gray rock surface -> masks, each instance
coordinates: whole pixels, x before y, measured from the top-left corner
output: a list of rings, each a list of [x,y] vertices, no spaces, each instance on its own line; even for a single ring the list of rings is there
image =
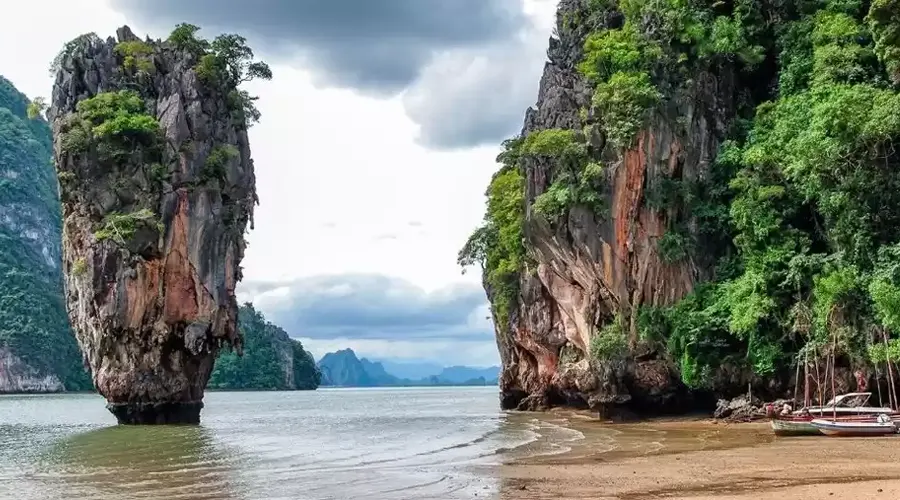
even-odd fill
[[[672,96],[665,108],[656,111],[631,148],[623,152],[607,144],[591,111],[583,122],[582,110],[590,108],[592,91],[577,70],[588,33],[620,24],[622,16],[612,8],[601,15],[588,15],[588,0],[562,0],[558,6],[557,38],[551,38],[536,106],[526,111],[522,134],[557,128],[583,131],[587,125],[592,157],[602,161],[606,174],[604,197],[609,214],[600,218],[584,207],[573,207],[560,225],[551,226],[543,217],[533,216],[528,208],[524,228],[527,253],[534,263],[520,278],[519,307],[511,313],[509,323],[496,325],[503,370],[500,379],[502,405],[506,408],[533,409],[560,404],[607,410],[626,404],[656,413],[690,405],[688,392],[681,382],[675,366],[651,352],[640,352],[635,332],[638,307],[670,305],[690,293],[696,284],[712,275],[712,263],[695,254],[675,263],[663,262],[657,244],[679,207],[653,209],[644,202],[644,193],[669,176],[695,181],[707,175],[729,121],[733,118],[736,89],[731,68],[719,68],[715,75],[702,72]],[[626,359],[602,365],[587,361],[591,337],[616,316],[624,316],[633,351]],[[525,169],[525,195],[527,207],[550,186],[556,172],[553,164],[529,159]],[[567,358],[560,355],[564,348],[577,354]]]
[[[50,114],[54,135],[55,160],[60,174],[63,206],[63,251],[69,316],[99,392],[107,398],[110,410],[124,423],[198,422],[205,387],[218,351],[225,346],[241,349],[241,338],[236,326],[237,305],[233,291],[241,276],[240,264],[245,246],[243,235],[256,203],[255,182],[245,119],[229,108],[227,91],[203,84],[196,74],[197,55],[147,39],[152,48],[150,72],[129,70],[115,50],[117,43],[139,40],[127,26],[117,31],[117,38],[82,37],[61,59],[53,90]],[[85,152],[69,152],[65,145],[77,104],[100,93],[127,89],[140,93],[148,113],[161,123],[160,149],[140,147],[111,161],[95,143]],[[149,209],[154,220],[140,224],[124,245],[96,235],[110,214],[132,214]],[[238,153],[226,161],[218,175],[210,175],[203,167],[214,148],[227,146]]]

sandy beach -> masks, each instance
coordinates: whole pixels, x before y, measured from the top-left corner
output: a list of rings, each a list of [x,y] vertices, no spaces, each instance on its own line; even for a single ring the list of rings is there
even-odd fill
[[[744,424],[715,423],[708,420],[684,419],[633,424],[607,424],[573,414],[559,414],[557,419],[585,436],[571,446],[571,451],[551,456],[514,458],[502,467],[502,499],[550,499],[638,500],[649,499],[746,499],[777,498],[781,500],[842,498],[863,499],[900,499],[900,437],[845,438],[811,437],[774,437],[767,422]]]

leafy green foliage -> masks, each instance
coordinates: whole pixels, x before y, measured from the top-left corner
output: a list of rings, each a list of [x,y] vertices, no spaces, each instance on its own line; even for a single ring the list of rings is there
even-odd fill
[[[734,276],[721,278],[659,316],[672,354],[681,357],[685,382],[702,385],[714,360],[744,352],[748,364],[757,374],[768,374],[791,362],[796,353],[834,348],[848,359],[885,356],[884,347],[870,342],[873,327],[883,327],[893,332],[899,326],[900,288],[894,274],[900,255],[893,250],[900,237],[896,171],[898,160],[892,144],[900,134],[900,97],[881,76],[892,72],[876,41],[892,28],[887,24],[875,27],[872,11],[864,24],[859,2],[847,1],[808,6],[780,27],[775,46],[780,67],[778,97],[758,107],[750,134],[742,144],[731,142],[717,160],[737,167],[728,187],[735,194],[729,209],[733,241],[739,252]],[[704,318],[707,324],[693,333],[682,327],[692,317]],[[884,2],[873,2],[872,9],[877,11]]]
[[[8,349],[40,374],[52,374],[58,376],[68,390],[86,390],[91,388],[90,378],[86,371],[66,314],[60,261],[52,241],[32,240],[25,236],[24,231],[48,231],[51,240],[60,238],[61,226],[56,181],[50,161],[52,146],[50,129],[44,120],[29,119],[27,111],[29,101],[6,80],[0,76],[0,212],[11,218],[12,225],[0,221],[0,349]],[[48,257],[44,255],[45,247],[51,251]]]
[[[223,352],[218,356],[208,387],[222,389],[285,390],[297,389],[306,390],[317,389],[321,380],[321,375],[311,354],[305,350],[300,342],[290,338],[286,332],[279,327],[267,321],[261,312],[257,311],[249,302],[239,308],[239,327],[244,339],[244,354],[240,356],[233,352]],[[285,369],[289,361],[292,365],[291,372],[293,382],[286,375]]]
[[[874,49],[879,58],[885,66],[888,73],[895,84],[900,84],[900,0],[873,0],[867,18],[875,42]]]
[[[27,115],[28,119],[33,120],[37,119],[43,114],[47,107],[46,100],[42,97],[36,97],[28,104],[27,111]]]
[[[159,123],[155,118],[146,112],[144,102],[136,92],[129,90],[99,93],[93,97],[78,102],[76,108],[79,118],[89,123],[92,127],[91,132],[99,138],[113,137],[139,139],[154,139],[159,129]]]
[[[196,36],[201,28],[195,25],[187,23],[179,23],[171,33],[167,40],[171,44],[178,49],[187,51],[196,54],[202,54],[209,49],[209,42]]]
[[[548,189],[536,198],[532,206],[534,212],[543,216],[551,220],[557,219],[565,215],[570,207],[574,204],[574,194],[569,185],[558,180],[550,185]]]
[[[524,138],[521,149],[518,153],[518,160],[531,158],[541,161],[552,161],[555,171],[553,181],[546,191],[538,196],[532,206],[534,212],[552,221],[564,216],[574,205],[582,205],[588,207],[599,217],[605,216],[605,207],[601,195],[603,187],[603,166],[596,162],[591,162],[586,143],[578,137],[575,131],[559,129],[547,129],[533,132]]]
[[[87,263],[83,258],[79,258],[74,261],[72,267],[72,275],[79,277],[85,275],[87,268]]]
[[[634,24],[628,23],[620,29],[596,32],[588,36],[585,45],[585,58],[578,66],[579,71],[589,80],[595,82],[604,82],[617,73],[631,73],[645,71],[649,71],[662,56],[662,52],[659,46],[644,39],[638,32]]]
[[[122,58],[122,64],[125,69],[132,72],[137,71],[145,73],[151,73],[156,69],[153,59],[154,47],[143,41],[135,40],[118,43],[114,49],[115,53]]]
[[[522,229],[525,209],[524,192],[524,179],[517,165],[520,158],[523,140],[518,139],[505,142],[505,150],[497,159],[504,165],[493,177],[486,194],[488,199],[484,223],[469,238],[459,253],[458,262],[463,268],[479,263],[484,271],[484,279],[490,290],[492,307],[498,324],[505,325],[508,321],[511,310],[518,298],[519,277],[524,261],[525,254]]]
[[[627,338],[624,325],[621,316],[616,316],[612,321],[607,324],[598,332],[591,337],[590,341],[589,350],[591,357],[595,360],[602,362],[609,361],[623,354],[627,348]]]
[[[644,72],[625,73],[617,72],[612,75],[609,80],[598,85],[593,96],[593,104],[603,116],[603,125],[608,137],[613,143],[621,148],[628,148],[639,130],[643,127],[650,110],[660,101],[661,95],[651,81],[649,74]]]
[[[659,254],[662,260],[667,263],[675,263],[687,257],[689,253],[690,243],[689,237],[680,231],[674,230],[669,230],[658,240]]]
[[[737,60],[749,67],[757,65],[765,59],[765,49],[757,40],[760,34],[754,23],[762,18],[757,3],[747,0],[735,1],[729,15],[721,15],[718,4],[688,0],[621,0],[617,7],[626,19],[618,29],[604,29],[588,36],[584,46],[584,58],[578,66],[579,72],[595,86],[592,105],[608,138],[619,148],[630,148],[637,132],[644,127],[647,117],[664,99],[661,89],[680,86],[692,70],[714,65],[724,60]],[[590,10],[603,11],[615,8],[611,2],[590,3]],[[668,80],[658,75],[669,75]]]
[[[220,178],[225,175],[227,165],[232,160],[240,156],[240,152],[236,147],[230,144],[225,144],[213,148],[210,152],[204,164],[204,170],[200,176],[205,180]]]
[[[145,103],[139,94],[131,89],[99,93],[92,97],[78,102],[75,112],[67,115],[60,129],[59,140],[60,152],[67,155],[88,155],[95,161],[110,168],[132,160],[143,162],[160,162],[162,154],[162,130],[156,118],[146,112]]]
[[[575,132],[571,130],[557,129],[547,129],[533,132],[526,136],[522,145],[521,154],[528,155],[578,161],[586,155],[585,145],[576,141]]]

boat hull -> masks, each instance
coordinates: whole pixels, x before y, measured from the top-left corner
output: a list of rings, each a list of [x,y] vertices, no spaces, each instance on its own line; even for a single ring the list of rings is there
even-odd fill
[[[815,428],[824,435],[834,437],[847,437],[854,436],[858,437],[867,436],[880,436],[898,433],[896,425],[893,421],[882,422],[872,421],[865,422],[857,421],[832,421],[821,419],[814,419],[809,424]]]
[[[811,420],[795,420],[773,419],[771,422],[771,426],[776,436],[790,436],[813,435],[820,435],[820,430],[811,424]]]
[[[804,413],[818,417],[824,418],[836,414],[839,416],[861,416],[866,415],[891,414],[896,413],[891,408],[881,407],[848,407],[844,408],[820,407],[811,407],[804,410],[803,409],[794,411],[791,415],[800,415]]]

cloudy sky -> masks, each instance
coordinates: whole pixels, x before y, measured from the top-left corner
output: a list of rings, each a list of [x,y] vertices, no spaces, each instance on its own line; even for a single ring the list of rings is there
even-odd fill
[[[255,230],[250,233],[239,300],[250,301],[317,355],[348,346],[368,357],[432,361],[444,364],[490,365],[499,361],[478,272],[462,275],[455,262],[458,249],[483,216],[483,192],[494,170],[500,141],[520,130],[525,108],[534,103],[556,5],[552,0],[32,0],[17,3],[23,11],[0,20],[0,72],[29,96],[50,96],[49,63],[65,42],[87,31],[106,37],[126,23],[139,35],[165,38],[175,23],[185,21],[202,26],[208,38],[222,31],[242,33],[260,57],[271,64],[275,77],[271,82],[252,82],[247,89],[258,95],[262,121],[250,130],[260,199]]]

